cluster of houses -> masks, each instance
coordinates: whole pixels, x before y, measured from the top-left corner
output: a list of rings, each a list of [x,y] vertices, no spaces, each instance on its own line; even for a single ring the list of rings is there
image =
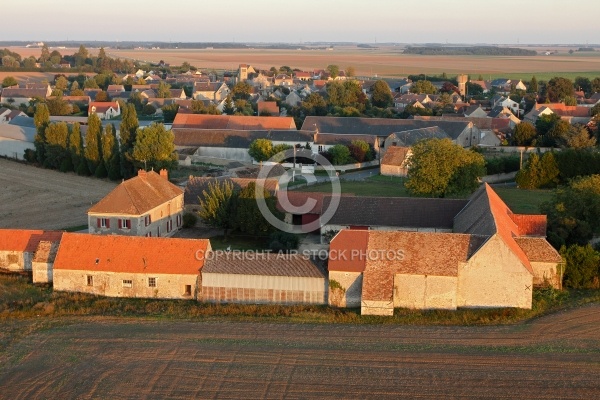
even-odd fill
[[[321,259],[314,253],[284,253],[224,251],[213,251],[209,240],[171,237],[181,228],[184,209],[198,206],[197,192],[213,178],[198,178],[183,190],[170,182],[164,171],[142,171],[135,177],[123,182],[88,210],[88,233],[7,229],[0,230],[0,268],[17,271],[31,271],[34,283],[52,283],[54,290],[107,296],[197,300],[203,302],[280,304],[328,304],[335,307],[360,307],[362,315],[391,315],[396,307],[420,309],[455,309],[461,307],[508,307],[531,308],[533,286],[547,284],[560,287],[563,260],[546,240],[546,216],[514,214],[486,183],[467,200],[363,197],[342,196],[333,216],[325,220],[324,214],[332,202],[332,195],[295,192],[286,193],[292,203],[303,204],[309,199],[315,200],[315,206],[299,215],[287,214],[285,218],[292,223],[305,224],[309,221],[319,221],[319,233],[329,249],[327,258]],[[224,178],[242,188],[256,178]],[[276,194],[279,190],[276,179],[269,179],[266,188]]]

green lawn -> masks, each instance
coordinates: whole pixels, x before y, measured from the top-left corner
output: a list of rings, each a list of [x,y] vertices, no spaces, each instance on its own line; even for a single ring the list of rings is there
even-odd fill
[[[510,208],[514,213],[525,214],[540,214],[540,205],[545,202],[551,200],[554,190],[526,190],[513,187],[494,187],[495,191]]]
[[[342,193],[349,194],[353,194],[357,196],[400,197],[408,197],[409,195],[401,182],[396,178],[389,180],[388,177],[381,177],[377,176],[364,181],[340,181]],[[295,189],[293,190],[304,192],[321,192],[330,193],[332,189],[331,183],[327,182]]]
[[[226,250],[226,249],[246,251],[251,250],[265,250],[268,246],[268,238],[264,237],[233,234],[229,234],[226,238],[222,235],[211,237],[210,240],[211,246],[213,250]]]

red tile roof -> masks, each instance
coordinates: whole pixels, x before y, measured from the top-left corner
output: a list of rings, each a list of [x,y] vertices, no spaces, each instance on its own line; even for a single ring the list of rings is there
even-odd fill
[[[209,239],[184,239],[107,235],[100,235],[69,233],[64,233],[54,264],[54,270],[72,270],[106,272],[172,274],[198,274],[204,263],[204,254],[211,249]]]
[[[366,251],[369,239],[369,231],[365,230],[341,230],[333,239],[330,244],[330,248],[328,266],[328,271],[363,272],[366,267],[366,257],[360,257],[356,252]]]
[[[284,130],[288,129],[297,130],[293,117],[281,117],[245,116],[213,115],[203,114],[182,114],[178,113],[174,119],[172,127],[177,128],[219,129],[256,130]]]
[[[132,215],[139,216],[153,209],[166,202],[174,199],[183,194],[183,190],[172,184],[164,177],[153,171],[146,172],[140,171],[139,175],[123,182],[114,189],[105,197],[89,209],[87,213],[94,214],[107,214]]]
[[[40,242],[43,241],[55,242],[60,240],[63,234],[62,231],[25,230],[19,229],[0,229],[0,251],[6,251],[35,252]]]
[[[257,104],[257,109],[259,116],[262,112],[266,112],[270,114],[272,115],[270,116],[278,116],[280,112],[279,107],[275,101],[258,101]]]
[[[590,117],[590,107],[580,106],[567,106],[563,103],[550,103],[546,104],[535,104],[535,110],[538,110],[544,107],[548,108],[558,115],[561,116],[584,117]]]
[[[105,113],[108,109],[112,107],[115,110],[119,110],[119,106],[118,102],[90,102],[89,104],[89,108],[90,112]]]
[[[524,237],[520,238],[516,238],[515,240],[519,246],[525,253],[531,262],[540,262],[559,263],[563,261],[560,255],[544,238],[530,237]]]
[[[409,153],[410,148],[406,147],[396,146],[392,146],[387,149],[381,163],[383,165],[402,166],[405,162]]]
[[[519,231],[519,236],[535,236],[546,237],[547,223],[547,215],[530,215],[514,214],[510,214],[511,219],[518,225]]]

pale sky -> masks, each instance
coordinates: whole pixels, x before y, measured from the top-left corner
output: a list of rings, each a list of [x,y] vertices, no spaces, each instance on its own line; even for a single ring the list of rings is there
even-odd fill
[[[0,40],[50,41],[61,40],[113,40],[208,42],[284,42],[293,43],[323,41],[335,42],[462,43],[512,44],[534,43],[551,44],[600,43],[598,20],[600,13],[600,0],[501,0],[497,1],[477,0],[423,0],[413,1],[391,0],[301,0],[294,1],[276,0],[178,0],[166,1],[104,0],[97,2],[83,2],[79,0],[20,0],[12,3],[9,13],[2,18],[2,33]]]

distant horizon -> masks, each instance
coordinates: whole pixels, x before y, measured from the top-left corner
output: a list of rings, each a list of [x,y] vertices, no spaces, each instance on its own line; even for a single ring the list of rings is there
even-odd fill
[[[546,45],[581,44],[597,39],[597,17],[600,13],[600,3],[587,0],[528,2],[509,0],[490,4],[475,0],[432,0],[407,4],[393,0],[374,0],[367,3],[356,0],[347,0],[343,3],[317,0],[306,0],[301,3],[284,4],[274,0],[256,0],[252,2],[234,0],[221,4],[185,0],[157,5],[117,0],[104,0],[99,7],[90,7],[67,0],[44,1],[36,0],[22,0],[11,6],[9,17],[3,19],[3,40],[8,41],[77,41],[159,42],[244,43],[413,43],[456,43],[471,44],[482,43],[519,45],[525,43]]]

